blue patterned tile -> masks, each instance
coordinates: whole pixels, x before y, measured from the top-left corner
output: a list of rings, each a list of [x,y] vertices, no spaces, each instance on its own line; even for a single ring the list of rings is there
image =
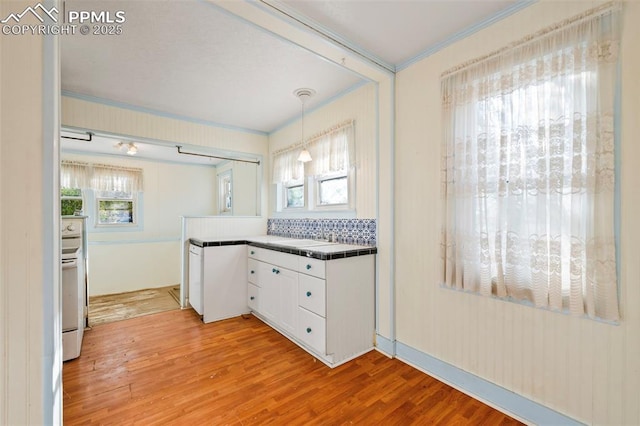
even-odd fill
[[[267,234],[296,238],[316,238],[323,237],[330,233],[334,234],[337,242],[349,244],[354,244],[372,246],[376,246],[376,223],[375,219],[313,219],[309,218],[303,219],[279,219],[271,218],[267,220]]]

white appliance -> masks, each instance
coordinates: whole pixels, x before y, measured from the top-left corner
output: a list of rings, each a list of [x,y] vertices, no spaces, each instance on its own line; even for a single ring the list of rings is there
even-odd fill
[[[84,239],[84,218],[63,218],[61,223],[62,247],[61,261],[62,277],[62,327],[63,361],[77,358],[80,354],[85,324],[86,310],[85,248]]]
[[[191,242],[189,249],[189,275],[188,279],[189,303],[197,313],[201,316],[204,323],[235,317],[249,312],[247,301],[247,275],[246,244],[233,244],[201,247]]]
[[[189,290],[189,303],[199,315],[203,315],[204,311],[203,306],[203,248],[190,243],[189,254],[189,276],[188,280]]]

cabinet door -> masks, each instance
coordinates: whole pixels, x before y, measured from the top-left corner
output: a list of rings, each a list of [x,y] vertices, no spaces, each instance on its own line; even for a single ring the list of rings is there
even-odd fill
[[[260,305],[260,313],[268,320],[278,323],[279,301],[279,288],[274,266],[270,264],[259,262],[258,269],[258,273],[260,277],[261,296]]]
[[[189,299],[189,303],[199,315],[203,315],[203,286],[202,277],[203,273],[202,256],[202,249],[198,247],[193,246],[189,254],[189,274],[188,279]]]
[[[297,309],[298,273],[294,271],[270,264],[266,263],[260,262],[258,266],[258,273],[260,277],[260,312],[264,317],[291,334],[295,334],[297,322]]]
[[[278,268],[276,274],[280,290],[279,323],[282,328],[293,335],[295,335],[297,326],[298,290],[298,273],[294,271],[282,268]]]
[[[257,286],[253,284],[249,283],[248,286],[248,299],[247,303],[249,308],[255,312],[261,313],[260,304],[260,291],[261,289]]]
[[[247,266],[245,245],[230,245],[226,246],[207,247],[203,248],[203,273],[202,277],[203,285],[203,319],[205,323],[238,316],[249,311],[247,303]]]

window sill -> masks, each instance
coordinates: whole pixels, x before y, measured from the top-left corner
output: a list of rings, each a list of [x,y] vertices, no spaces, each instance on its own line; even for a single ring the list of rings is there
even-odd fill
[[[357,214],[356,210],[344,209],[333,209],[325,208],[318,210],[294,209],[272,212],[271,217],[276,218],[327,218],[350,219],[357,219]]]

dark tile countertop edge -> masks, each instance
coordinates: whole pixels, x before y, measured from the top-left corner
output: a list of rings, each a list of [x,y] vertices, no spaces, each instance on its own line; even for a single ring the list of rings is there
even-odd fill
[[[340,259],[358,256],[377,254],[377,247],[365,248],[367,249],[360,248],[330,253],[324,253],[317,251],[312,248],[294,248],[282,245],[261,243],[244,240],[232,240],[210,241],[204,241],[199,239],[191,238],[189,242],[199,247],[216,247],[234,245],[247,245],[300,256],[310,258],[321,260],[329,260]]]
[[[209,241],[205,241],[198,239],[194,238],[190,238],[190,243],[199,247],[215,247],[219,246],[240,245],[244,245],[248,244],[248,240],[231,240]]]

